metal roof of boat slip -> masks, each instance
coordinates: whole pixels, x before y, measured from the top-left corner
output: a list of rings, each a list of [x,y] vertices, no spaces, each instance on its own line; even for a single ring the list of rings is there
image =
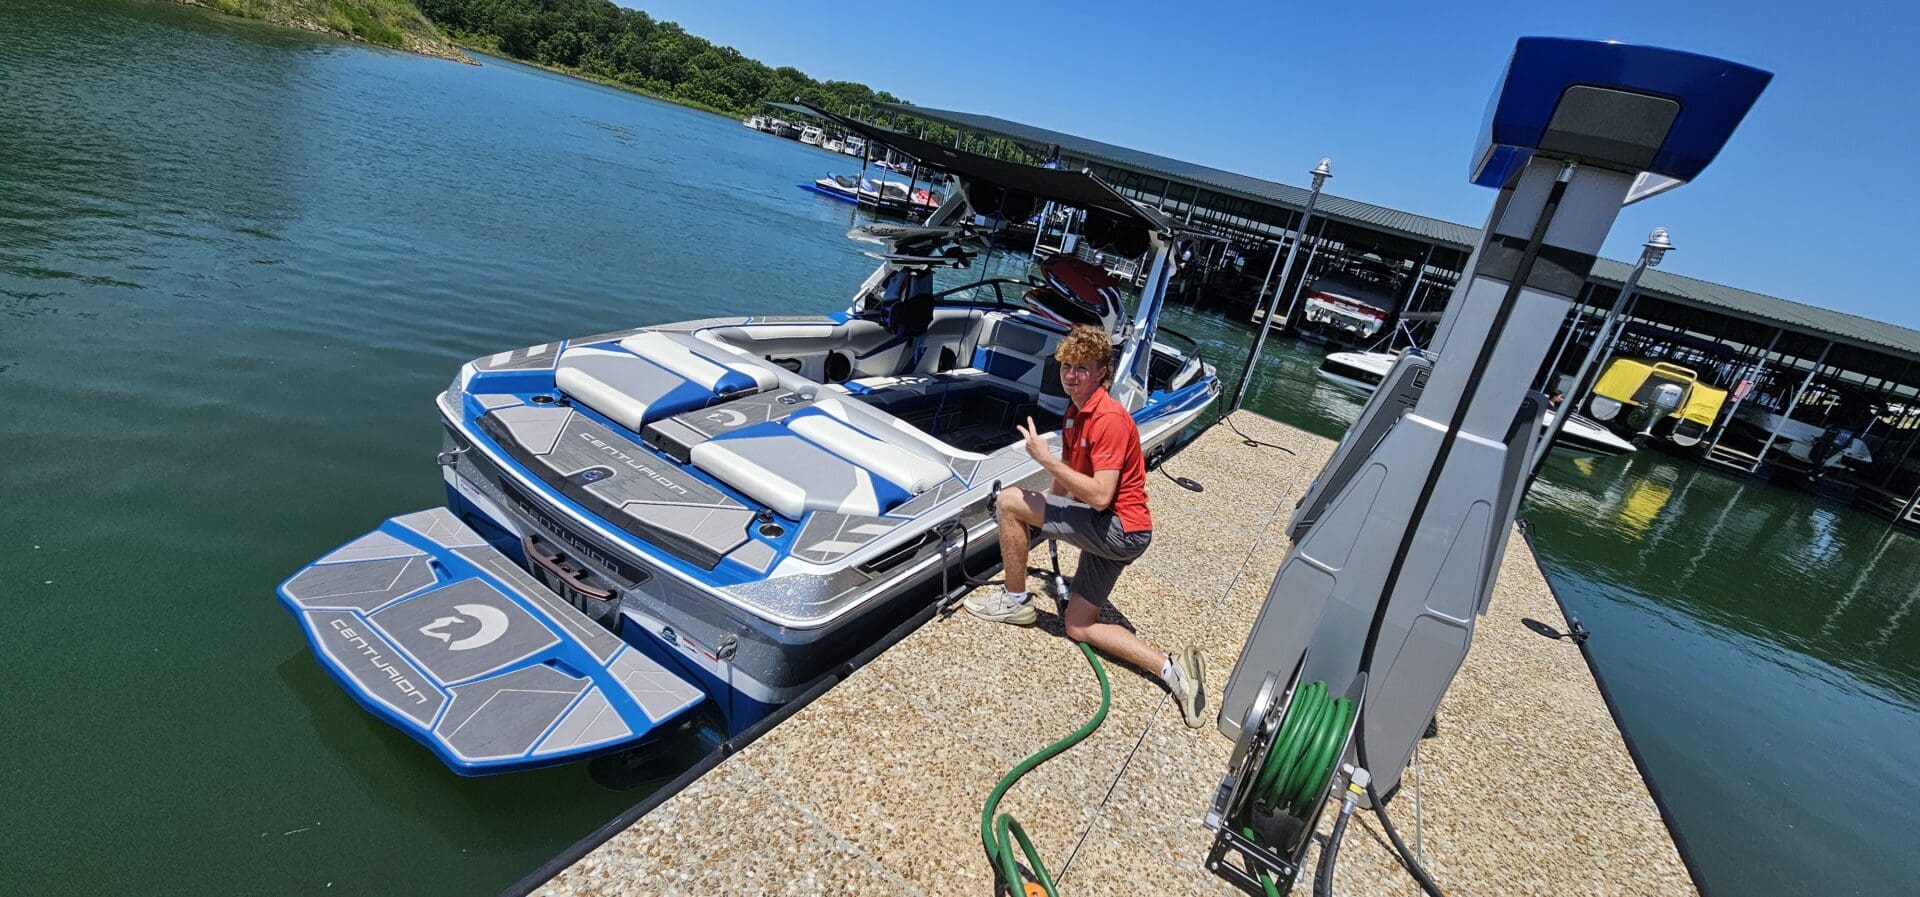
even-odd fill
[[[1056,144],[1068,153],[1297,212],[1305,206],[1309,191],[1302,188],[986,115],[903,104],[878,104],[886,109],[1034,145]],[[1652,269],[1644,274],[1639,289],[1663,298],[1874,347],[1920,359],[1920,331],[1783,298]],[[1323,193],[1315,206],[1315,214],[1469,252],[1477,242],[1481,229]],[[1601,258],[1591,274],[1595,280],[1615,286],[1621,285],[1632,265]]]

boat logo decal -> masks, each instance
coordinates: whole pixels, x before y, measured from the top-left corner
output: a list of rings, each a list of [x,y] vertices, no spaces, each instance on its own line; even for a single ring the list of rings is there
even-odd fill
[[[613,459],[648,477],[660,486],[682,496],[690,495],[689,491],[656,471],[650,466],[590,433],[584,431],[577,434],[581,439],[585,440]]]
[[[739,411],[731,409],[717,409],[704,416],[704,420],[712,421],[725,428],[733,428],[738,427],[746,423],[748,418]]]
[[[416,704],[427,704],[431,697],[417,688],[399,667],[386,661],[380,651],[361,633],[344,619],[330,620],[330,625],[351,646],[358,649],[362,655],[368,658],[373,668],[386,676],[401,694],[415,699]],[[356,680],[362,678],[356,674]]]
[[[507,630],[510,621],[505,613],[494,607],[482,604],[459,604],[453,608],[459,615],[440,617],[418,630],[421,634],[445,642],[450,650],[462,651],[486,646],[499,639]],[[470,621],[478,624],[479,628],[474,634],[457,639],[447,630],[457,624]]]

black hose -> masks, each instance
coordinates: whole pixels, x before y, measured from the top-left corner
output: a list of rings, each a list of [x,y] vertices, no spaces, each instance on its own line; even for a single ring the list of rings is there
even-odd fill
[[[1361,673],[1370,673],[1379,636],[1405,562],[1438,482],[1453,449],[1496,344],[1490,337],[1480,348],[1464,386],[1460,400],[1451,415],[1432,464],[1417,495],[1391,563],[1364,644],[1359,666]],[[1548,230],[1570,181],[1564,172],[1552,184],[1538,219],[1490,325],[1489,335],[1498,334],[1506,324],[1531,274]],[[1383,803],[1369,783],[1366,794],[1404,866],[1429,897],[1444,897],[1438,886],[1401,839],[1385,811]],[[1371,768],[1366,749],[1364,722],[1356,733],[1354,747],[1360,766]]]
[[[1481,347],[1438,448],[1432,467],[1428,470],[1407,521],[1382,588],[1381,598],[1369,627],[1359,665],[1361,673],[1370,673],[1381,629],[1407,557],[1438,482],[1458,438],[1473,399],[1496,344],[1490,337]],[[1530,276],[1547,232],[1567,188],[1568,178],[1563,175],[1554,181],[1535,226],[1488,330],[1497,335],[1505,326]],[[1383,803],[1369,784],[1367,791],[1369,800],[1387,832],[1403,865],[1429,897],[1444,897],[1440,889],[1402,841],[1385,812]],[[1360,765],[1369,768],[1364,722],[1355,735],[1355,752]]]
[[[1209,428],[1220,423],[1226,423],[1228,427],[1241,437],[1242,444],[1251,447],[1264,447],[1276,449],[1291,455],[1297,453],[1293,450],[1284,446],[1262,441],[1249,436],[1239,429],[1230,419],[1233,412],[1217,417],[1213,423],[1209,424]]]
[[[1315,897],[1332,897],[1332,883],[1337,854],[1350,814],[1343,809],[1330,831],[1328,839],[1321,851],[1315,874],[1315,879],[1312,892]]]
[[[1506,325],[1531,274],[1548,230],[1569,183],[1563,175],[1554,181],[1535,226],[1488,330],[1489,336],[1481,346],[1437,449],[1433,464],[1428,470],[1407,520],[1381,591],[1381,598],[1369,627],[1359,667],[1361,672],[1369,672],[1380,633],[1405,562],[1417,534],[1434,491],[1460,435],[1463,424],[1497,343],[1495,338]],[[1363,738],[1359,748],[1359,759],[1366,765]]]

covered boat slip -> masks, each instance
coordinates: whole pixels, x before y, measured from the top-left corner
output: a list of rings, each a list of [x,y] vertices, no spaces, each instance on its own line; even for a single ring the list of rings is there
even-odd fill
[[[963,613],[935,619],[646,815],[620,821],[511,890],[551,895],[986,894],[994,881],[979,840],[981,805],[1006,769],[1093,714],[1098,686],[1043,597],[1041,623],[1031,629],[984,624]],[[1390,812],[1447,894],[1500,895],[1570,894],[1681,895],[1694,893],[1688,873],[1576,647],[1529,632],[1523,617],[1565,626],[1525,542],[1515,538],[1506,557],[1489,614],[1439,715],[1439,736],[1426,740]],[[1019,816],[1068,895],[1241,894],[1204,867],[1211,836],[1200,823],[1233,746],[1211,727],[1188,730],[1156,681],[1114,669],[1112,715],[1089,739],[1020,781],[1000,807]],[[1120,579],[1107,620],[1201,646],[1210,654],[1209,695],[1217,695],[1287,546],[1283,521],[1334,443],[1244,412],[1232,419],[1249,436],[1299,453],[1249,446],[1227,427],[1214,427],[1166,463],[1170,472],[1202,481],[1205,492],[1191,493],[1156,475],[1148,484],[1156,525],[1155,544]],[[1419,890],[1394,861],[1374,820],[1357,815],[1343,848],[1334,893],[1409,897]]]
[[[1689,345],[1715,345],[1725,357],[1698,372],[1714,386],[1730,391],[1726,407],[1692,452],[1712,467],[1789,482],[1818,478],[1818,492],[1920,527],[1920,331],[1810,304],[1838,299],[1819,295],[1797,300],[1671,273],[1671,262],[1644,272],[1625,320],[1654,340],[1627,340],[1613,356],[1635,356],[1637,341],[1652,353],[1639,357],[1683,363]],[[1217,234],[1221,239],[1196,257],[1175,288],[1184,302],[1219,309],[1242,321],[1277,294],[1282,311],[1303,301],[1315,277],[1362,267],[1392,284],[1402,319],[1425,336],[1445,305],[1479,237],[1479,226],[1442,220],[1328,193],[1321,194],[1310,220],[1302,220],[1308,189],[984,114],[901,104],[882,104],[872,114],[903,128],[923,120],[957,128],[961,147],[994,150],[1019,146],[1023,161],[1039,161],[1054,147],[1065,166],[1092,172],[1122,195],[1155,208],[1180,227]],[[1848,430],[1865,443],[1874,461],[1822,473],[1794,455],[1807,453],[1783,431],[1744,424],[1738,408],[1756,403],[1778,420],[1799,420],[1829,431]],[[1595,262],[1579,304],[1565,323],[1573,341],[1556,373],[1569,372],[1617,299],[1633,265],[1603,258]],[[1278,264],[1298,241],[1300,262],[1289,275]],[[1684,265],[1687,234],[1676,232],[1677,263]]]

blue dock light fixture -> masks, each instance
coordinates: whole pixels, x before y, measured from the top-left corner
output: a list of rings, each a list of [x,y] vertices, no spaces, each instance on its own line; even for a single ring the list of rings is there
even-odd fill
[[[1340,822],[1360,802],[1382,809],[1468,651],[1476,620],[1485,613],[1537,443],[1547,400],[1531,384],[1622,206],[1692,181],[1711,163],[1772,77],[1765,71],[1697,54],[1599,41],[1525,37],[1519,41],[1490,104],[1469,172],[1472,182],[1499,190],[1473,257],[1449,300],[1432,345],[1437,361],[1413,352],[1400,357],[1304,496],[1289,524],[1294,543],[1277,572],[1220,701],[1219,729],[1237,744],[1207,819],[1216,836],[1208,868],[1257,894],[1267,884],[1290,886],[1328,796],[1347,789]],[[1670,245],[1653,240],[1649,260]]]

